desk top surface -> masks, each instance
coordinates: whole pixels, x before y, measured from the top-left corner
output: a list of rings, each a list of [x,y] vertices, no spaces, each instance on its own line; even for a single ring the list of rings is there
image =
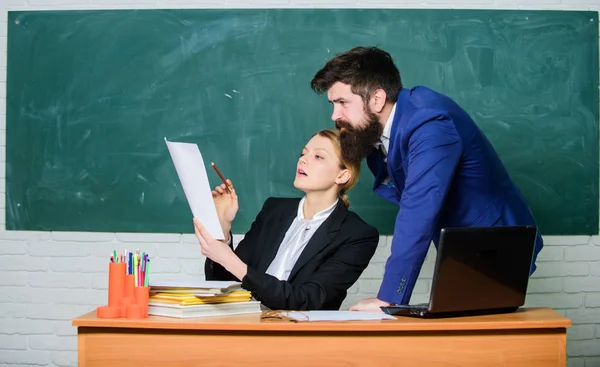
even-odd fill
[[[122,318],[118,319],[98,318],[95,310],[72,320],[73,326],[82,327],[156,329],[201,330],[224,331],[458,331],[512,329],[543,329],[566,328],[571,325],[570,320],[550,308],[522,308],[513,313],[494,315],[476,316],[436,319],[423,319],[408,317],[398,317],[394,320],[366,321],[343,321],[291,322],[286,320],[272,319],[261,319],[261,314],[257,313],[241,315],[205,317],[192,319],[185,319],[150,316],[145,319],[130,319]]]

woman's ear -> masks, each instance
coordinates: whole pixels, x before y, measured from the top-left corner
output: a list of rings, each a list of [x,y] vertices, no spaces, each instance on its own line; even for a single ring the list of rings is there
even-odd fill
[[[350,172],[348,169],[344,169],[342,170],[341,170],[336,179],[335,182],[338,185],[343,185],[347,183],[350,180],[351,176]]]

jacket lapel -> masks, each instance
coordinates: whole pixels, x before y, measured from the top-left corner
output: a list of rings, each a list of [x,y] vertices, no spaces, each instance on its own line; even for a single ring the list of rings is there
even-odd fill
[[[389,145],[389,150],[387,160],[387,172],[389,176],[393,181],[397,192],[400,193],[404,190],[405,182],[405,167],[402,165],[406,163],[400,146],[396,146],[396,142],[400,142],[400,136],[404,122],[403,117],[403,113],[409,99],[411,92],[403,87],[399,93],[396,105],[396,111],[393,120]]]
[[[323,249],[331,243],[337,233],[340,229],[342,223],[346,217],[347,213],[347,208],[341,199],[339,199],[335,209],[326,220],[322,224],[313,235],[307,244],[294,266],[288,278],[288,280],[292,279],[303,266]]]
[[[267,236],[265,242],[264,251],[258,255],[260,258],[257,268],[258,272],[266,272],[266,271],[275,257],[288,229],[291,226],[292,222],[297,215],[298,205],[300,198],[297,201],[293,201],[293,204],[283,210],[280,214],[278,220],[275,220],[272,225],[272,229]],[[270,223],[265,225],[271,225]]]

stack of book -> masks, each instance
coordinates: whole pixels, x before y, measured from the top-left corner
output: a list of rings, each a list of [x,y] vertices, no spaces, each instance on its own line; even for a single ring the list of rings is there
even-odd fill
[[[219,316],[239,314],[261,312],[260,302],[253,300],[250,292],[241,288],[241,283],[237,282],[217,281],[163,281],[150,283],[150,292],[148,314],[151,315],[180,318],[192,318],[208,316]]]

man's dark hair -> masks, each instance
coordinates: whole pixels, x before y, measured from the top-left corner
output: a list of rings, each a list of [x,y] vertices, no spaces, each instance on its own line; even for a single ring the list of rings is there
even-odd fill
[[[325,64],[323,68],[316,73],[311,82],[311,88],[318,94],[325,92],[335,83],[339,82],[350,85],[353,93],[361,96],[366,105],[375,91],[382,88],[386,93],[386,101],[395,103],[402,85],[399,71],[395,65],[390,54],[376,47],[356,47],[348,51],[337,55]]]

